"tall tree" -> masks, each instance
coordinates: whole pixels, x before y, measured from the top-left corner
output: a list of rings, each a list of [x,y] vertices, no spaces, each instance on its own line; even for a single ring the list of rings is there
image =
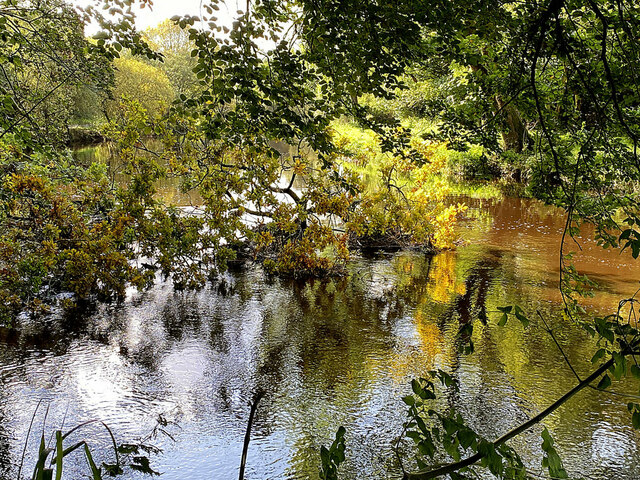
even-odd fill
[[[197,62],[191,54],[195,46],[188,33],[171,20],[167,19],[156,26],[145,30],[144,35],[152,48],[163,55],[163,61],[158,66],[165,72],[177,94],[186,94],[195,92],[198,87],[198,82],[193,70]]]

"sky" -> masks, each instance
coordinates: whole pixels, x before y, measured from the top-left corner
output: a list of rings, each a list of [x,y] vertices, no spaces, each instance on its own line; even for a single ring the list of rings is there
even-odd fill
[[[176,15],[187,15],[185,14],[200,16],[200,8],[201,0],[155,0],[151,11],[147,8],[136,11],[136,25],[138,29],[142,30],[156,25],[166,19]]]
[[[175,15],[190,15],[201,16],[201,4],[207,2],[207,0],[153,0],[153,6],[151,11],[147,8],[142,9],[136,8],[134,11],[136,15],[136,27],[140,30],[155,26],[162,21]],[[230,17],[230,14],[225,15],[225,8],[228,12],[235,13],[238,9],[240,4],[246,5],[246,2],[237,2],[237,0],[227,0],[224,2],[220,2],[220,11],[217,15],[220,21],[225,17]],[[89,3],[89,0],[73,0],[69,3],[85,6]],[[96,27],[88,26],[85,30],[86,34],[91,35],[98,32]],[[226,3],[226,6],[222,4]]]

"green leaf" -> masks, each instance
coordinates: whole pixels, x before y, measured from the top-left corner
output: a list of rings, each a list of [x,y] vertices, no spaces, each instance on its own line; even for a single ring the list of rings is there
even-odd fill
[[[321,446],[320,453],[321,459],[323,463],[328,463],[329,461],[329,451],[325,446]]]
[[[44,432],[41,437],[38,455],[38,459],[36,465],[33,476],[35,480],[45,480],[52,477],[52,472],[50,469],[46,469],[45,466],[47,459],[52,450],[46,447],[44,436]]]
[[[437,450],[432,440],[431,435],[427,435],[418,443],[417,448],[422,455],[430,456],[428,457],[433,458]]]
[[[442,424],[445,430],[448,435],[452,435],[454,433],[458,430],[458,426],[455,421],[447,417],[443,417],[442,420]]]
[[[601,348],[595,353],[591,360],[592,363],[596,363],[597,362],[606,354],[606,350],[603,348]]]
[[[409,406],[411,406],[415,405],[415,397],[412,395],[409,395],[402,397],[403,402]]]
[[[440,370],[438,370],[437,375],[440,379],[443,385],[447,387],[452,387],[450,386],[454,385],[454,381],[452,377],[447,372]]]
[[[89,465],[92,475],[93,480],[102,480],[101,469],[96,466],[89,448],[85,442],[84,446],[85,456]]]
[[[606,374],[605,374],[600,381],[597,386],[597,388],[601,390],[605,390],[607,388],[611,385],[611,381],[610,377]]]
[[[541,436],[543,440],[542,449],[546,452],[550,450],[553,446],[554,441],[549,432],[547,428],[545,427],[542,432]]]
[[[423,390],[419,383],[416,379],[412,379],[411,382],[411,386],[413,391],[416,395],[421,396]]]
[[[516,305],[515,307],[515,311],[514,313],[517,319],[521,322],[523,326],[527,327],[530,323],[529,319],[528,318],[524,313],[524,312],[520,307]]]
[[[620,380],[626,372],[626,360],[624,356],[617,352],[613,352],[614,366],[613,375],[616,380]]]
[[[55,475],[56,480],[61,480],[62,476],[63,466],[63,461],[64,451],[62,437],[62,433],[59,429],[55,432],[56,440],[56,477]]]
[[[418,427],[422,433],[423,435],[427,436],[429,433],[429,431],[423,419],[419,417],[416,417],[415,419]]]
[[[635,411],[632,416],[632,422],[633,428],[637,430],[640,429],[640,413],[639,411]]]
[[[476,439],[476,434],[471,429],[467,428],[463,428],[458,431],[457,434],[461,446],[466,449],[471,446]]]
[[[549,473],[552,478],[563,479],[568,478],[568,474],[564,469],[561,460],[554,447],[553,448],[554,441],[546,427],[545,427],[541,435],[543,439],[542,448],[545,453],[542,462],[543,467],[548,468]]]

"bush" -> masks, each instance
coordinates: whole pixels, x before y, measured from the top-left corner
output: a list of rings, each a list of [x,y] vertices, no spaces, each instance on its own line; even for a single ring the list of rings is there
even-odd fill
[[[493,157],[488,156],[484,148],[477,145],[473,145],[466,151],[459,151],[447,150],[447,168],[449,175],[457,177],[464,180],[488,180],[498,178],[501,174],[501,170],[499,165]]]

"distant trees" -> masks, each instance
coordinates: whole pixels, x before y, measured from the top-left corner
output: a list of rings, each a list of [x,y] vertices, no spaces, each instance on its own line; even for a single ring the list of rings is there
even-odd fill
[[[117,116],[123,99],[135,100],[144,109],[151,118],[161,115],[167,112],[176,95],[175,91],[169,79],[163,70],[154,65],[126,56],[114,60],[115,78],[114,87],[111,92],[112,99],[106,103],[106,113],[109,119],[113,119]]]
[[[188,33],[171,20],[167,19],[154,27],[148,29],[143,33],[151,47],[163,55],[163,61],[156,64],[167,76],[172,86],[178,95],[195,93],[199,84],[193,69],[197,62],[191,54],[195,46]]]

